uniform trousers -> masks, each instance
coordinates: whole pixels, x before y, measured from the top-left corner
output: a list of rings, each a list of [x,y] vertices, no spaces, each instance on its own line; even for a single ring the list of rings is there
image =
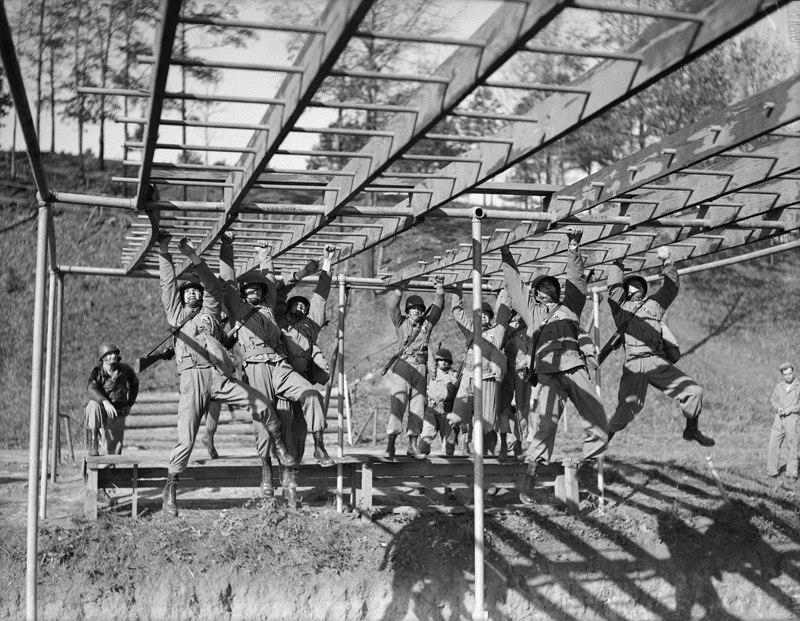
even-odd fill
[[[482,378],[482,425],[484,434],[494,430],[498,417],[499,398],[498,383],[495,378]],[[455,400],[453,412],[463,423],[472,424],[474,416],[474,389],[473,378],[463,375]]]
[[[263,428],[263,435],[280,433],[280,424],[273,405],[261,392],[237,379],[227,377],[214,367],[208,367],[194,367],[180,372],[180,387],[177,428],[178,432],[178,442],[172,450],[168,470],[170,474],[181,474],[187,466],[200,424],[202,417],[207,411],[211,399],[250,412],[255,424]]]
[[[426,409],[423,422],[423,428],[420,437],[425,439],[428,444],[431,444],[438,434],[443,445],[447,443],[455,444],[455,433],[446,417],[446,413],[441,405],[437,407],[430,406]]]
[[[618,395],[618,404],[616,410],[609,423],[609,431],[616,433],[625,428],[644,407],[648,385],[651,385],[676,401],[686,418],[697,418],[702,410],[703,389],[691,378],[667,360],[655,355],[649,355],[640,357],[625,359]]]
[[[782,416],[776,412],[770,435],[767,466],[767,475],[776,476],[779,470],[781,448],[785,441],[788,451],[786,470],[786,476],[798,478],[798,421],[800,421],[800,414],[794,413]]]
[[[541,386],[538,409],[539,413],[538,427],[526,455],[526,463],[550,463],[555,443],[558,424],[563,413],[566,401],[570,400],[576,408],[584,432],[583,459],[591,459],[604,453],[608,442],[608,424],[603,405],[585,367],[577,367],[566,371],[550,374],[538,374],[538,379]]]
[[[520,378],[516,371],[506,373],[501,384],[498,422],[496,426],[497,433],[512,433],[516,441],[522,442],[527,432],[529,424],[530,402],[532,386],[526,379]]]
[[[122,453],[126,418],[124,415],[119,415],[115,418],[109,418],[102,404],[90,399],[85,408],[85,414],[84,421],[85,427],[89,429],[93,432],[102,430],[103,432],[106,451],[106,455],[118,455]]]
[[[390,412],[386,431],[387,435],[396,435],[401,433],[404,414],[408,408],[407,434],[411,436],[420,436],[423,430],[423,419],[425,411],[425,403],[427,391],[427,364],[417,364],[401,358],[394,365],[392,374],[389,379],[389,384],[391,395]]]

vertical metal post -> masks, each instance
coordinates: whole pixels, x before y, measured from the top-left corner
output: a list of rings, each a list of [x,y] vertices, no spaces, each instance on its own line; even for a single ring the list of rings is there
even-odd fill
[[[599,347],[601,335],[600,329],[599,316],[600,295],[596,288],[592,289],[593,311],[593,339],[595,346],[596,354]],[[598,366],[595,376],[595,381],[598,394],[601,397],[601,370]]]
[[[57,479],[57,474],[60,452],[60,394],[63,318],[64,294],[64,275],[57,272],[56,305],[56,310],[53,357],[54,362],[53,377],[52,400],[54,412],[52,419],[53,423],[51,457],[51,483],[55,483]]]
[[[338,357],[337,361],[338,371],[338,451],[337,478],[337,493],[336,500],[338,512],[343,513],[343,468],[342,459],[344,455],[343,448],[344,425],[343,420],[345,383],[344,376],[344,328],[346,297],[346,291],[345,287],[346,277],[344,273],[340,273],[338,277],[339,285],[339,314],[337,339],[338,347]]]
[[[481,208],[474,208],[472,218],[472,256],[473,262],[472,277],[473,327],[473,396],[474,411],[473,420],[474,474],[473,490],[474,504],[474,545],[475,601],[472,617],[473,621],[483,621],[487,618],[484,608],[484,526],[483,469],[483,397],[482,374],[482,346],[483,342],[481,321],[482,307],[482,230],[481,222],[484,213]]]
[[[28,505],[26,573],[26,620],[35,621],[37,614],[37,564],[38,542],[38,495],[40,428],[42,403],[42,362],[45,318],[44,307],[48,228],[48,211],[50,207],[46,202],[40,202],[39,206],[36,263],[35,296],[34,300],[31,387],[30,427],[29,444]]]
[[[45,364],[43,405],[42,410],[42,430],[40,488],[39,515],[40,519],[45,519],[47,510],[47,498],[48,460],[50,440],[50,424],[52,392],[53,360],[54,328],[55,321],[56,287],[57,278],[55,272],[49,271],[49,294],[48,301]]]

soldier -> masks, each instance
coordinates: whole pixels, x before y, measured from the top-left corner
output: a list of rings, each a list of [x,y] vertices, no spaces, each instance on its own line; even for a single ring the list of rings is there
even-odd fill
[[[784,379],[776,385],[770,399],[770,404],[776,412],[770,435],[767,466],[767,475],[771,477],[777,477],[779,473],[779,465],[781,449],[785,439],[788,449],[786,472],[787,477],[798,479],[798,420],[800,420],[800,382],[795,376],[792,363],[784,362],[779,368]]]
[[[530,411],[530,402],[532,387],[529,381],[531,361],[531,350],[532,342],[525,323],[513,310],[503,350],[507,360],[507,367],[500,393],[500,410],[498,426],[500,440],[499,459],[508,455],[507,434],[513,432],[514,440],[511,450],[516,458],[522,456],[522,442],[529,427]]]
[[[606,451],[608,428],[606,414],[589,375],[587,367],[596,369],[593,347],[582,347],[582,332],[578,323],[586,300],[587,288],[583,260],[579,253],[580,231],[571,228],[567,230],[568,240],[566,281],[563,303],[560,303],[560,285],[557,279],[547,275],[539,276],[533,281],[530,295],[524,290],[514,259],[507,247],[502,249],[503,269],[514,307],[528,326],[532,341],[532,374],[541,385],[538,428],[524,458],[528,466],[521,485],[520,501],[531,506],[535,503],[534,494],[538,465],[549,463],[552,457],[558,424],[568,398],[574,404],[581,419],[585,434],[583,445],[584,474],[592,469],[595,459]]]
[[[320,333],[325,323],[326,305],[332,285],[331,268],[335,247],[330,245],[326,247],[321,270],[318,274],[318,281],[311,299],[297,295],[288,298],[288,294],[305,275],[317,272],[318,268],[316,261],[311,262],[302,270],[284,283],[277,282],[276,320],[282,332],[282,336],[289,362],[295,371],[313,385],[325,385],[330,378],[330,369],[326,359],[317,342]],[[314,420],[306,420],[299,402],[279,399],[277,409],[284,427],[288,430],[287,443],[298,458],[302,458],[305,448],[307,430],[311,427],[314,444],[314,458],[324,467],[335,464],[328,454],[324,444],[325,417]],[[281,483],[290,496],[294,496],[297,484],[297,468],[286,468],[281,471]]]
[[[697,421],[702,410],[703,389],[694,381],[667,359],[662,320],[667,309],[676,298],[679,290],[678,271],[671,259],[669,249],[661,246],[658,250],[658,256],[663,262],[662,272],[664,279],[662,286],[651,296],[646,298],[647,282],[637,275],[623,280],[624,266],[621,261],[615,262],[608,270],[608,303],[619,332],[624,335],[625,360],[619,388],[617,409],[609,422],[609,439],[626,427],[643,408],[649,384],[677,401],[686,419],[683,438],[688,441],[695,441],[704,446],[714,446],[714,440],[700,432]]]
[[[438,433],[445,450],[445,455],[453,456],[456,442],[456,432],[452,429],[446,415],[452,412],[455,397],[458,387],[458,375],[452,368],[453,360],[452,354],[449,349],[441,348],[434,353],[429,353],[429,377],[427,389],[427,405],[423,423],[423,428],[419,440],[419,458],[424,459],[430,452],[431,445]]]
[[[272,404],[279,398],[300,402],[306,419],[314,430],[323,428],[324,418],[322,398],[319,392],[289,364],[283,342],[281,331],[276,322],[269,300],[274,287],[262,272],[250,270],[239,279],[242,297],[232,282],[219,280],[187,242],[182,248],[193,263],[202,282],[208,290],[210,296],[223,303],[230,319],[240,325],[237,336],[244,360],[244,371],[249,383],[266,396]],[[275,442],[275,437],[266,434],[259,427],[255,427],[258,451],[262,459],[262,493],[266,496],[273,495],[272,475],[270,453],[270,441]],[[263,245],[258,248],[259,261],[265,267],[269,262],[268,249]],[[279,455],[279,459],[285,467],[293,467],[297,462],[297,455],[292,453],[293,448],[289,448],[290,464]]]
[[[178,515],[176,492],[178,481],[189,460],[202,417],[212,399],[251,411],[253,419],[263,431],[262,435],[272,437],[278,457],[284,465],[294,465],[295,461],[287,450],[280,437],[280,424],[272,404],[263,394],[233,377],[234,365],[218,340],[221,336],[219,303],[211,296],[205,296],[203,286],[196,280],[189,280],[178,287],[172,258],[168,248],[170,237],[169,232],[162,230],[158,233],[160,278],[162,302],[169,323],[174,329],[175,358],[180,379],[180,394],[178,408],[178,442],[171,453],[166,484],[162,496],[164,513],[174,517]],[[179,245],[182,253],[190,258],[197,256],[187,239],[183,238]]]
[[[92,369],[88,382],[87,390],[90,397],[85,409],[85,423],[89,436],[89,456],[99,455],[98,438],[101,428],[104,432],[105,450],[107,455],[118,455],[122,453],[126,418],[135,402],[139,392],[139,381],[133,369],[126,364],[121,363],[120,350],[116,345],[106,342],[98,346],[97,355],[100,364]]]
[[[387,446],[384,457],[394,460],[396,437],[402,432],[402,421],[407,408],[409,413],[407,430],[409,442],[407,452],[408,456],[419,457],[418,438],[422,432],[427,386],[428,345],[432,329],[440,319],[444,300],[443,278],[439,276],[435,280],[436,289],[433,304],[427,310],[423,299],[417,295],[411,295],[405,301],[405,316],[400,310],[400,303],[403,293],[398,289],[389,290],[389,312],[392,323],[395,328],[400,347],[390,380],[391,400],[391,409],[387,427]]]
[[[494,321],[495,312],[490,302],[483,302],[481,316],[482,344],[482,416],[484,436],[484,448],[486,452],[493,452],[496,441],[495,426],[497,422],[499,403],[499,389],[506,370],[507,361],[501,349],[511,313],[507,292],[504,288],[497,297],[497,322]],[[459,425],[462,434],[466,433],[473,421],[474,386],[473,381],[473,326],[472,317],[464,311],[462,290],[459,284],[458,292],[452,295],[452,310],[455,320],[465,337],[467,344],[462,376],[456,397],[452,414],[448,418],[452,424]]]

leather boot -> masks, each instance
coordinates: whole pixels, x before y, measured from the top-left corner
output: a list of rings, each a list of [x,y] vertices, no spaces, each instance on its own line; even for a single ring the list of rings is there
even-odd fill
[[[272,461],[268,456],[267,458],[261,457],[262,465],[262,476],[260,489],[263,497],[268,498],[274,497],[273,473],[272,468]]]
[[[701,445],[707,447],[715,446],[715,441],[701,432],[698,427],[698,417],[687,418],[685,429],[683,433],[683,439],[689,441],[696,441]]]
[[[526,473],[523,477],[520,487],[519,496],[521,502],[526,505],[531,506],[535,504],[535,499],[534,495],[535,491],[535,484],[538,464],[528,464]]]
[[[455,443],[451,442],[446,442],[445,447],[445,455],[448,456],[453,456],[455,452]]]
[[[418,436],[413,435],[409,435],[408,438],[407,456],[408,456],[420,459],[425,459],[425,456],[419,452],[418,443]]]
[[[89,440],[88,445],[88,456],[99,456],[99,430],[93,429],[88,429],[88,436]]]
[[[219,456],[214,444],[214,434],[207,432],[202,439],[202,443],[206,448],[210,458],[213,460],[218,458]]]
[[[420,460],[425,460],[430,453],[431,447],[431,438],[425,437],[420,437],[418,440],[418,455],[415,457]]]
[[[497,445],[497,433],[493,430],[492,430],[484,434],[483,453],[485,455],[494,455]]]
[[[396,448],[395,444],[397,435],[395,434],[388,434],[387,437],[387,446],[384,455],[385,458],[395,460]]]
[[[516,441],[512,445],[512,451],[515,458],[518,458],[522,456],[523,452],[522,442],[518,440],[514,440]]]
[[[500,433],[500,448],[498,454],[498,459],[502,460],[507,459],[508,455],[507,433]]]
[[[313,456],[322,467],[328,467],[334,465],[334,461],[328,454],[324,445],[324,431],[313,431],[314,451]]]
[[[297,484],[296,479],[297,469],[291,468],[281,467],[281,485],[283,490],[283,494],[288,506],[293,509],[297,507]]]
[[[177,483],[178,483],[180,476],[179,474],[168,473],[166,483],[162,493],[162,512],[166,515],[173,517],[178,517],[178,508],[176,498]]]
[[[290,454],[280,434],[270,434],[272,441],[274,454],[275,454],[281,464],[287,467],[295,466],[297,463],[297,459]]]

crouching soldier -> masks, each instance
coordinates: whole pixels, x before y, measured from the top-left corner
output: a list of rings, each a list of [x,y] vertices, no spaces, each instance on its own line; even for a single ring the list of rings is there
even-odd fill
[[[431,445],[438,434],[445,450],[445,455],[453,456],[457,440],[456,433],[447,419],[447,414],[452,413],[455,396],[458,389],[458,375],[452,368],[453,360],[452,353],[447,349],[441,348],[429,357],[429,378],[427,390],[427,405],[423,423],[423,427],[419,442],[419,459],[424,459],[430,452]]]
[[[116,345],[105,342],[98,347],[97,355],[100,364],[92,369],[89,379],[87,389],[90,398],[85,409],[85,425],[89,434],[88,451],[89,456],[97,456],[99,452],[99,432],[104,430],[105,452],[109,455],[118,455],[122,453],[126,418],[135,402],[139,392],[139,381],[133,369],[129,366],[120,362],[121,358],[120,351]]]

